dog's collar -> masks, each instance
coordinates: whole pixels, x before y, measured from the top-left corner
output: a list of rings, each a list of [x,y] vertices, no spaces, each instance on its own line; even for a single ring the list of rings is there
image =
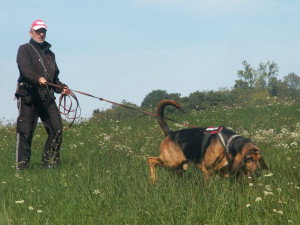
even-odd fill
[[[227,163],[231,164],[232,160],[232,157],[230,155],[230,148],[232,141],[236,138],[240,136],[236,134],[231,136],[227,141],[227,144],[226,142],[222,133],[223,132],[221,132],[217,134],[218,137],[225,150],[225,154],[227,159]]]
[[[227,143],[225,147],[227,153],[228,155],[229,151],[230,145],[234,138],[235,140],[236,137],[240,137],[242,135],[238,135],[236,134],[234,135],[229,138]]]
[[[237,137],[242,136],[240,135],[236,135],[238,134],[233,135],[228,139],[227,144],[222,134],[222,132],[218,132],[220,133],[217,133],[218,137],[226,151],[227,156],[228,155],[230,146],[232,141]]]

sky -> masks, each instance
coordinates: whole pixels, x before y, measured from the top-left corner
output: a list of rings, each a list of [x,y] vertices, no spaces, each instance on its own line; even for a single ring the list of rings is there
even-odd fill
[[[300,17],[300,1],[296,0],[87,0],[83,1],[75,0],[0,0],[0,25],[1,29],[0,42],[0,121],[5,122],[15,122],[18,112],[14,95],[19,74],[16,62],[18,47],[30,40],[29,29],[32,22],[37,19],[43,19],[48,27],[46,40],[52,45],[51,50],[55,53],[57,64],[60,70],[59,79],[68,85],[70,89],[80,91],[115,102],[127,101],[140,106],[145,96],[154,90],[165,90],[169,93],[180,93],[182,98],[196,91],[218,90],[222,88],[232,88],[238,78],[237,71],[243,69],[242,63],[245,59],[253,68],[257,69],[260,63],[275,62],[279,65],[278,80],[292,72],[300,76],[300,31],[299,27]],[[90,118],[95,109],[103,110],[109,108],[110,104],[97,99],[78,94],[82,118]]]

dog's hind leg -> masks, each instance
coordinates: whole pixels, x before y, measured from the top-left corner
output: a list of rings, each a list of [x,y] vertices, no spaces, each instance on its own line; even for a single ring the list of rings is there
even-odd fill
[[[156,173],[156,166],[161,166],[161,167],[163,166],[163,162],[158,158],[160,157],[148,157],[148,163],[150,170],[150,175],[151,183],[154,183],[155,182],[157,178]]]
[[[189,166],[189,163],[185,161],[178,167],[176,168],[175,169],[177,176],[182,177],[187,170]]]
[[[183,162],[182,168],[184,172],[188,169],[189,165],[188,161],[187,163],[186,161],[184,164]]]

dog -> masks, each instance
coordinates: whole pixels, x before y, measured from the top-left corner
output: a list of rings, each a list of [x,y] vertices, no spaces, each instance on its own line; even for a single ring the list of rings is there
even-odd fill
[[[165,137],[160,146],[160,155],[157,157],[148,157],[148,162],[150,170],[150,179],[152,184],[157,180],[156,169],[157,166],[168,168],[180,175],[188,169],[189,163],[193,162],[202,172],[206,185],[213,172],[217,173],[222,177],[230,177],[240,181],[243,176],[249,177],[253,180],[256,177],[260,176],[263,169],[269,170],[262,156],[261,151],[250,139],[241,136],[226,127],[192,128],[175,131],[171,131],[165,120],[164,113],[165,106],[171,105],[182,111],[181,106],[176,102],[172,100],[161,100],[156,109],[156,114],[158,118],[158,122],[163,132]]]

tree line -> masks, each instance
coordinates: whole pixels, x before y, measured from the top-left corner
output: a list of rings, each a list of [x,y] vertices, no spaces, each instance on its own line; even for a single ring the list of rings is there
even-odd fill
[[[175,100],[183,106],[185,112],[202,111],[210,110],[214,108],[231,107],[244,107],[260,105],[261,106],[271,104],[275,102],[280,103],[293,102],[300,103],[300,77],[293,72],[290,73],[283,77],[283,80],[278,79],[279,66],[274,62],[260,63],[257,69],[253,68],[247,61],[242,61],[243,69],[237,71],[238,78],[232,88],[221,88],[216,91],[196,91],[185,97],[181,97],[181,93],[169,93],[165,90],[154,90],[145,96],[140,107],[124,100],[121,103],[127,106],[135,108],[140,108],[147,111],[154,112],[156,106],[160,100],[165,99]],[[97,119],[105,117],[116,119],[130,117],[138,112],[114,106],[112,108],[101,111],[98,109],[94,110],[92,119]],[[171,107],[167,108],[168,113],[176,113],[176,110]]]

